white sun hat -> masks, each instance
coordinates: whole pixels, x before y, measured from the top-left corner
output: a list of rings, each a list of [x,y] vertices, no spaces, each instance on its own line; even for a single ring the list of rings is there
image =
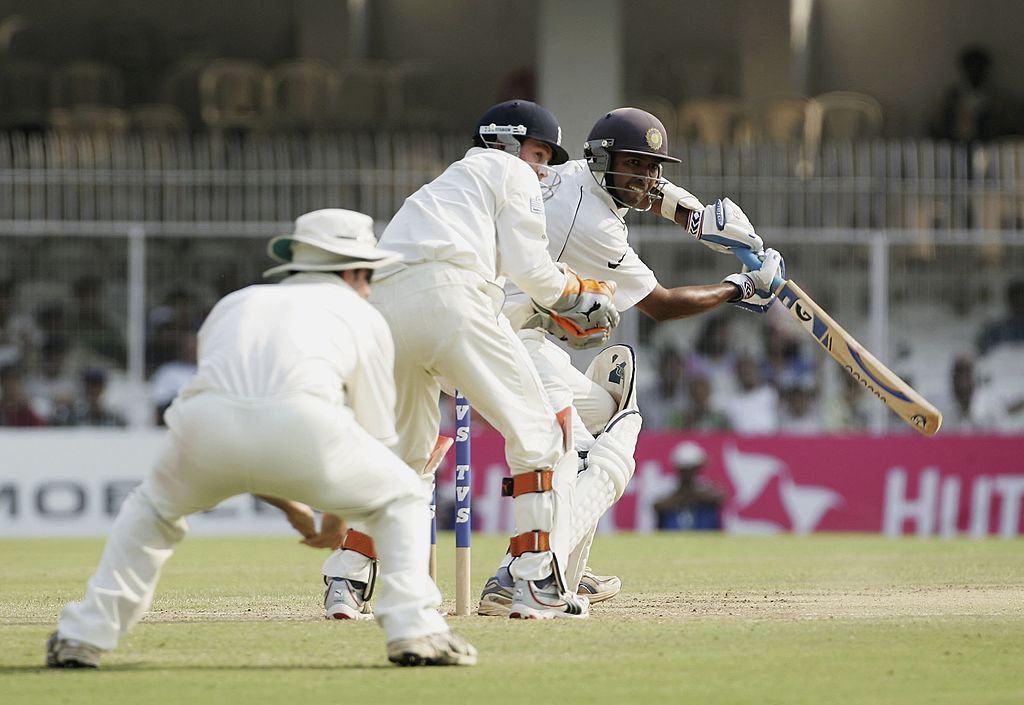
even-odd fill
[[[671,453],[671,461],[675,467],[696,467],[702,465],[707,459],[707,454],[701,446],[691,441],[684,441],[676,446]]]
[[[264,278],[284,272],[319,271],[339,271],[355,269],[376,269],[396,262],[402,259],[400,253],[379,248],[373,229],[373,219],[365,214],[343,209],[321,209],[304,214],[296,219],[294,233],[273,237],[268,244],[268,254],[274,260],[282,263],[263,272]]]

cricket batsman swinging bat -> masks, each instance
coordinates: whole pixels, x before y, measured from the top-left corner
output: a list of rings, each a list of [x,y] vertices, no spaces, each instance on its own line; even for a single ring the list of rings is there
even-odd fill
[[[775,290],[779,303],[786,307],[808,333],[853,377],[907,423],[926,436],[933,436],[941,427],[942,415],[938,409],[907,384],[863,347],[837,323],[792,280],[784,280]],[[748,267],[755,268],[761,265],[752,253],[741,258]]]

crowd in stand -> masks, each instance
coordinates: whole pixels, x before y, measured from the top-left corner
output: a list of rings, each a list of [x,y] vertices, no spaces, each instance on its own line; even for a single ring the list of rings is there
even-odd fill
[[[676,430],[700,433],[731,432],[742,435],[806,435],[870,432],[875,401],[856,379],[845,374],[802,333],[779,327],[771,316],[760,322],[760,346],[737,346],[730,337],[733,321],[727,316],[708,317],[691,347],[663,345],[655,356],[651,383],[640,394],[646,429]],[[944,414],[943,430],[948,433],[1020,433],[1024,426],[1024,387],[1019,382],[1024,364],[1024,280],[1009,284],[1006,297],[1007,315],[987,323],[974,343],[974,351],[956,356],[940,389],[923,389]],[[896,422],[889,427],[890,432],[909,432],[907,428]],[[952,348],[962,341],[949,341]]]
[[[0,426],[19,427],[62,426],[95,426],[122,427],[128,424],[122,409],[109,402],[110,379],[123,379],[127,363],[125,331],[114,322],[101,303],[101,280],[87,275],[74,282],[71,301],[46,301],[26,315],[15,307],[16,283],[11,280],[0,281]],[[146,373],[153,423],[161,423],[163,412],[179,390],[196,372],[196,334],[204,313],[184,291],[174,291],[150,312],[146,340]]]
[[[840,372],[806,335],[778,325],[779,317],[742,318],[743,327],[758,330],[759,345],[739,344],[733,339],[736,318],[721,314],[701,321],[699,332],[689,344],[661,345],[647,351],[649,375],[639,393],[647,430],[805,435],[869,432],[874,401],[853,378]],[[113,320],[101,301],[101,280],[85,275],[72,283],[73,298],[67,302],[42,301],[29,315],[15,307],[16,282],[0,280],[0,426],[126,426],[123,404],[110,404],[109,382],[123,379],[127,356],[124,330]],[[1024,425],[1024,392],[1012,382],[1024,359],[1024,281],[1013,282],[1006,289],[1006,315],[983,326],[971,354],[961,354],[952,362],[944,389],[926,390],[943,413],[945,432],[1019,432]],[[165,408],[196,371],[196,333],[206,311],[191,293],[177,288],[164,296],[148,314],[145,360],[151,423],[160,424]],[[984,370],[995,369],[998,379],[987,379]],[[903,431],[901,424],[891,424],[890,431]]]

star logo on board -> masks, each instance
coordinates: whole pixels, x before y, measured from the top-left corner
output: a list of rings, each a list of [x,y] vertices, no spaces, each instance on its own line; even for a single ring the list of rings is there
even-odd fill
[[[826,487],[799,484],[794,481],[784,461],[774,456],[760,453],[744,453],[732,446],[723,446],[723,467],[735,490],[734,500],[722,515],[725,529],[737,533],[776,533],[787,530],[801,535],[815,530],[828,511],[841,505],[843,500],[840,494]],[[758,504],[778,503],[788,519],[789,527],[769,520],[756,518]]]

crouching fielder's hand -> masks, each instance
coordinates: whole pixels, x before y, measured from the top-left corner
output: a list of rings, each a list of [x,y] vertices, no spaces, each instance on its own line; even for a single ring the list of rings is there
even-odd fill
[[[577,349],[584,349],[600,345],[608,339],[611,331],[619,322],[619,314],[614,304],[615,283],[581,278],[572,270],[568,270],[566,286],[558,300],[547,307],[533,301],[537,314],[527,322],[527,326],[540,328]]]
[[[768,310],[776,298],[775,292],[785,278],[785,263],[780,253],[771,248],[758,255],[749,253],[740,258],[745,263],[741,272],[727,276],[723,281],[734,284],[740,288],[740,295],[731,302],[744,309],[761,313]]]
[[[346,522],[336,515],[326,512],[321,515],[321,522],[319,531],[304,538],[301,543],[314,548],[322,548],[335,549],[341,546],[348,529]]]

